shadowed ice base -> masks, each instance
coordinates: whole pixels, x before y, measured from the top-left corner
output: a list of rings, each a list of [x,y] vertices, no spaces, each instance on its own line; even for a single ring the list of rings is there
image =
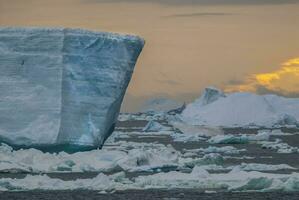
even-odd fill
[[[43,152],[56,153],[61,152],[74,153],[80,151],[88,151],[96,149],[101,149],[103,145],[97,147],[95,146],[84,145],[68,144],[55,144],[51,145],[47,144],[46,145],[30,144],[30,148],[41,150]],[[14,142],[6,138],[0,136],[0,144],[3,143],[7,144],[13,148],[15,150],[24,149],[28,149],[29,147],[26,145],[15,145]],[[106,141],[108,137],[112,134],[115,128],[115,124],[113,124],[110,128],[108,132],[108,133],[104,139],[104,143]]]

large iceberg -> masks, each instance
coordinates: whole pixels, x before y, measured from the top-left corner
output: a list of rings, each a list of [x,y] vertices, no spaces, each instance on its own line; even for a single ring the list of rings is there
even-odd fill
[[[191,104],[187,105],[182,114],[182,119],[187,123],[193,125],[224,126],[222,127],[242,127],[247,126],[270,127],[276,127],[299,126],[299,98],[287,98],[275,95],[260,95],[242,92],[236,93],[226,94],[215,88],[209,87],[211,88],[206,88],[202,96]]]
[[[137,36],[114,34],[115,33],[95,32],[79,29],[57,28],[12,28],[6,27],[0,29],[0,141],[7,143],[17,148],[24,147],[33,147],[49,151],[56,150],[73,151],[86,150],[101,147],[114,128],[125,91],[131,78],[135,63],[144,45],[144,40]]]

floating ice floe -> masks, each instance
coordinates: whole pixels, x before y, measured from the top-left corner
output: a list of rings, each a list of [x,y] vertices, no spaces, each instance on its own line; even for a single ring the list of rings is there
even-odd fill
[[[207,141],[211,144],[245,144],[249,142],[249,140],[247,136],[243,135],[239,136],[235,135],[219,135],[217,136],[212,137]]]
[[[251,141],[268,141],[270,137],[270,133],[268,132],[259,132],[258,134],[254,135],[244,135],[246,134],[238,135],[229,134],[227,135],[219,135],[211,137],[208,141],[209,143],[214,144],[245,144]]]
[[[190,125],[180,121],[179,119],[174,119],[174,117],[170,117],[169,123],[174,127],[174,129],[179,131],[180,132],[174,131],[171,135],[171,136],[175,142],[193,142],[205,140],[209,137],[217,135],[223,135],[224,133],[222,129],[215,127],[200,126],[196,126]]]
[[[148,111],[149,112],[131,113],[120,113],[119,117],[118,118],[119,121],[146,121],[157,120],[155,121],[161,120],[165,120],[168,116],[166,112],[162,112]]]
[[[282,140],[281,139],[277,139],[274,141],[262,141],[258,143],[262,145],[262,148],[274,150],[278,151],[276,152],[278,153],[299,153],[299,148],[297,147],[290,146],[289,144],[282,142]]]
[[[160,144],[142,144],[144,143],[133,144],[130,142],[120,142],[112,146],[105,147],[101,150],[94,150],[87,152],[78,152],[73,154],[69,154],[64,152],[56,153],[44,153],[35,149],[18,150],[16,151],[7,145],[3,144],[0,147],[0,172],[32,172],[37,173],[44,172],[42,173],[57,172],[107,172],[124,170],[127,171],[149,171],[153,169],[161,168],[178,165],[178,158],[180,153],[174,150],[171,146],[167,146]]]
[[[298,126],[299,114],[299,98],[287,98],[274,95],[259,95],[248,93],[236,93],[226,94],[215,88],[206,88],[201,97],[186,107],[182,114],[182,118],[185,123],[196,125],[221,126],[226,127],[242,127],[246,126],[269,127],[279,127]]]
[[[88,152],[78,152],[73,154],[69,154],[64,152],[49,154],[51,153],[44,153],[35,149],[20,150],[16,151],[7,145],[2,144],[0,147],[0,155],[1,159],[0,164],[0,172],[27,172],[32,173],[69,172],[109,172],[126,171],[130,172],[145,171],[151,171],[166,168],[192,168],[195,166],[202,166],[213,165],[222,165],[225,158],[218,153],[229,154],[234,154],[245,150],[238,150],[232,147],[210,147],[206,149],[200,149],[197,151],[203,153],[200,157],[198,154],[192,155],[192,151],[188,151],[183,154],[176,150],[170,145],[166,146],[162,144],[125,142],[121,141],[106,146],[101,150],[95,150]]]
[[[174,132],[169,136],[171,136],[174,142],[185,142],[183,143],[190,142],[195,142],[207,140],[207,138],[201,136],[196,134],[188,135],[190,134],[182,134],[175,132]]]
[[[127,121],[134,120],[133,115],[130,113],[119,113],[118,117],[118,121]]]
[[[195,149],[185,150],[185,152],[198,153],[205,153],[203,154],[210,153],[215,153],[232,154],[240,154],[238,153],[246,151],[246,149],[238,149],[232,146],[225,146],[221,147],[211,146],[207,147],[209,148],[205,148]]]
[[[204,166],[209,165],[207,166],[214,165],[222,165],[224,161],[224,157],[217,153],[208,153],[210,154],[206,154],[202,157],[198,157],[194,158],[190,157],[189,156],[188,154],[184,156],[188,156],[186,158],[182,157],[179,158],[179,162],[181,167],[185,167],[192,168],[196,166]]]
[[[299,176],[296,172],[290,175],[274,174],[263,173],[259,172],[255,172],[233,171],[229,173],[219,174],[209,174],[206,170],[199,167],[194,167],[193,171],[190,173],[172,172],[155,174],[150,176],[140,176],[136,178],[134,184],[145,189],[154,188],[193,188],[207,190],[215,190],[238,191],[271,191],[275,190],[284,191],[299,191]]]
[[[0,191],[39,190],[73,190],[77,189],[105,191],[109,192],[109,191],[133,189],[148,189],[155,188],[162,189],[187,188],[218,191],[216,190],[227,191],[289,191],[299,191],[299,173],[285,174],[276,174],[257,172],[253,171],[249,172],[238,170],[233,170],[228,173],[222,173],[212,174],[203,168],[201,167],[194,167],[191,173],[186,173],[173,171],[165,173],[158,173],[153,175],[141,176],[131,180],[125,177],[125,173],[119,173],[108,176],[100,173],[97,177],[90,179],[79,179],[71,181],[64,181],[59,179],[51,178],[45,175],[27,175],[24,179],[1,178],[0,181]]]
[[[268,136],[283,136],[291,135],[293,134],[284,132],[280,129],[274,129],[272,130],[258,130],[258,134],[265,133],[270,135]]]
[[[125,179],[125,173],[119,173],[109,176],[102,174],[97,175],[95,178],[89,179],[79,179],[72,181],[64,181],[60,179],[51,178],[46,175],[28,175],[22,179],[18,179],[4,178],[0,179],[0,191],[8,191],[31,190],[79,190],[77,189],[93,190],[110,191],[116,189],[128,188],[124,184],[117,181],[121,180],[124,181],[129,182],[129,180]]]
[[[286,164],[282,164],[274,165],[269,164],[253,163],[243,163],[240,165],[234,166],[233,165],[232,170],[237,171],[269,171],[286,170],[296,170],[297,168],[292,167]]]

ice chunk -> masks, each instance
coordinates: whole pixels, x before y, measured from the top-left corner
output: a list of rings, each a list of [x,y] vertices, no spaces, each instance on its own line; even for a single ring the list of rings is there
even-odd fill
[[[196,166],[216,165],[220,165],[223,164],[224,160],[224,159],[220,154],[216,153],[210,153],[205,155],[201,158],[180,158],[180,160],[179,161],[181,166],[183,166],[187,167],[192,168]]]
[[[165,147],[157,149],[151,149],[147,148],[137,149],[130,150],[126,159],[123,159],[118,162],[119,166],[123,169],[129,171],[152,171],[152,170],[170,167],[177,167],[178,165],[178,160],[180,153],[175,150],[172,147],[168,146],[169,147]]]
[[[142,188],[148,189],[151,188],[191,188],[211,190],[212,189],[214,190],[237,191],[298,191],[299,178],[297,173],[290,174],[275,174],[256,172],[247,172],[241,171],[229,173],[221,173],[213,174],[205,173],[204,170],[195,169],[193,173],[172,172],[164,173],[160,173],[149,176],[140,176],[135,179],[135,184]],[[196,176],[197,172],[200,176]],[[281,184],[276,184],[279,182]]]
[[[246,136],[248,137],[250,141],[268,141],[270,138],[271,133],[269,132],[258,132],[258,134],[254,135],[250,135]]]
[[[276,152],[278,153],[299,153],[299,148],[297,147],[290,146],[289,144],[283,142],[279,139],[274,140],[276,141],[261,141],[258,143],[262,145],[262,148],[274,150],[278,151]]]
[[[245,144],[249,142],[250,141],[268,141],[270,137],[270,132],[258,132],[258,134],[254,135],[244,135],[246,134],[236,135],[231,134],[225,135],[218,135],[211,137],[208,141],[209,143],[214,144]]]
[[[170,146],[166,146],[161,144],[141,143],[122,142],[113,144],[117,147],[109,147],[99,150],[95,150],[70,154],[64,152],[54,153],[44,153],[39,150],[33,149],[17,150],[13,150],[8,146],[4,144],[0,145],[0,172],[29,172],[35,173],[68,172],[108,172],[120,170],[131,171],[151,171],[155,169],[167,167],[174,167],[178,166],[178,159],[181,154]]]
[[[34,147],[46,150],[67,150],[72,151],[97,148],[101,146],[113,130],[124,94],[129,82],[138,56],[144,44],[142,39],[136,36],[123,35],[101,32],[95,32],[77,29],[59,28],[0,28],[0,110],[0,140],[5,142],[15,147]]]
[[[232,169],[234,171],[267,171],[274,171],[287,169],[289,170],[293,170],[298,169],[285,164],[271,165],[267,164],[255,163],[242,163],[242,164],[237,166]],[[239,170],[236,169],[240,168],[239,169]]]
[[[202,178],[206,178],[210,175],[208,171],[201,167],[197,166],[195,166],[192,170],[191,175],[194,175],[195,177]]]
[[[235,135],[219,135],[211,137],[208,141],[210,144],[244,144],[249,142],[249,138],[247,136],[243,135],[239,136]]]
[[[207,147],[209,148],[205,148],[195,149],[185,150],[185,152],[198,153],[215,153],[232,154],[240,154],[238,153],[243,152],[247,150],[245,149],[238,149],[232,146],[226,146],[220,147],[212,146]]]
[[[217,127],[203,126],[195,126],[187,124],[182,122],[177,121],[173,121],[171,122],[170,122],[172,126],[178,129],[183,133],[186,135],[196,135],[209,137],[208,136],[222,135],[224,134],[223,130]]]
[[[72,181],[65,181],[58,179],[50,178],[46,175],[27,175],[24,179],[0,178],[0,191],[38,190],[90,190],[105,191],[139,189],[149,189],[151,188],[160,189],[183,188],[209,190],[234,191],[288,191],[286,192],[294,191],[299,192],[299,173],[285,174],[275,174],[256,172],[251,172],[237,171],[229,173],[224,173],[210,174],[204,168],[195,167],[191,173],[185,173],[174,171],[149,175],[139,176],[132,180],[127,179],[124,173],[119,173],[108,176],[100,173],[97,177],[90,179],[79,179]]]
[[[73,181],[64,181],[60,179],[51,178],[46,175],[28,175],[22,179],[14,179],[6,178],[0,179],[0,191],[4,191],[11,190],[9,191],[30,190],[69,190],[80,189],[95,190],[108,191],[113,189],[122,184],[117,184],[115,175],[108,176],[103,174],[98,174],[95,178],[89,179],[80,179]]]
[[[163,125],[158,122],[157,122],[153,120],[149,121],[145,127],[143,129],[144,132],[153,132],[166,131],[170,131],[171,129],[172,128]]]

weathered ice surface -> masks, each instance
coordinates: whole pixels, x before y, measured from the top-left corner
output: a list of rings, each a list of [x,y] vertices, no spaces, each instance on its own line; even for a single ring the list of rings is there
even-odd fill
[[[210,87],[211,88],[206,88],[202,96],[192,103],[186,106],[186,108],[182,113],[182,118],[187,124],[196,125],[231,127],[241,127],[278,128],[284,127],[287,128],[299,128],[299,98],[290,98],[274,95],[260,95],[243,92],[239,92],[227,94],[222,93],[220,90]]]
[[[113,130],[125,92],[131,77],[135,63],[144,44],[144,40],[136,36],[123,35],[74,29],[58,28],[53,29],[39,28],[0,28],[0,142],[8,143],[16,148],[25,147],[34,147],[50,151],[55,150],[73,151],[84,150],[100,147]]]

